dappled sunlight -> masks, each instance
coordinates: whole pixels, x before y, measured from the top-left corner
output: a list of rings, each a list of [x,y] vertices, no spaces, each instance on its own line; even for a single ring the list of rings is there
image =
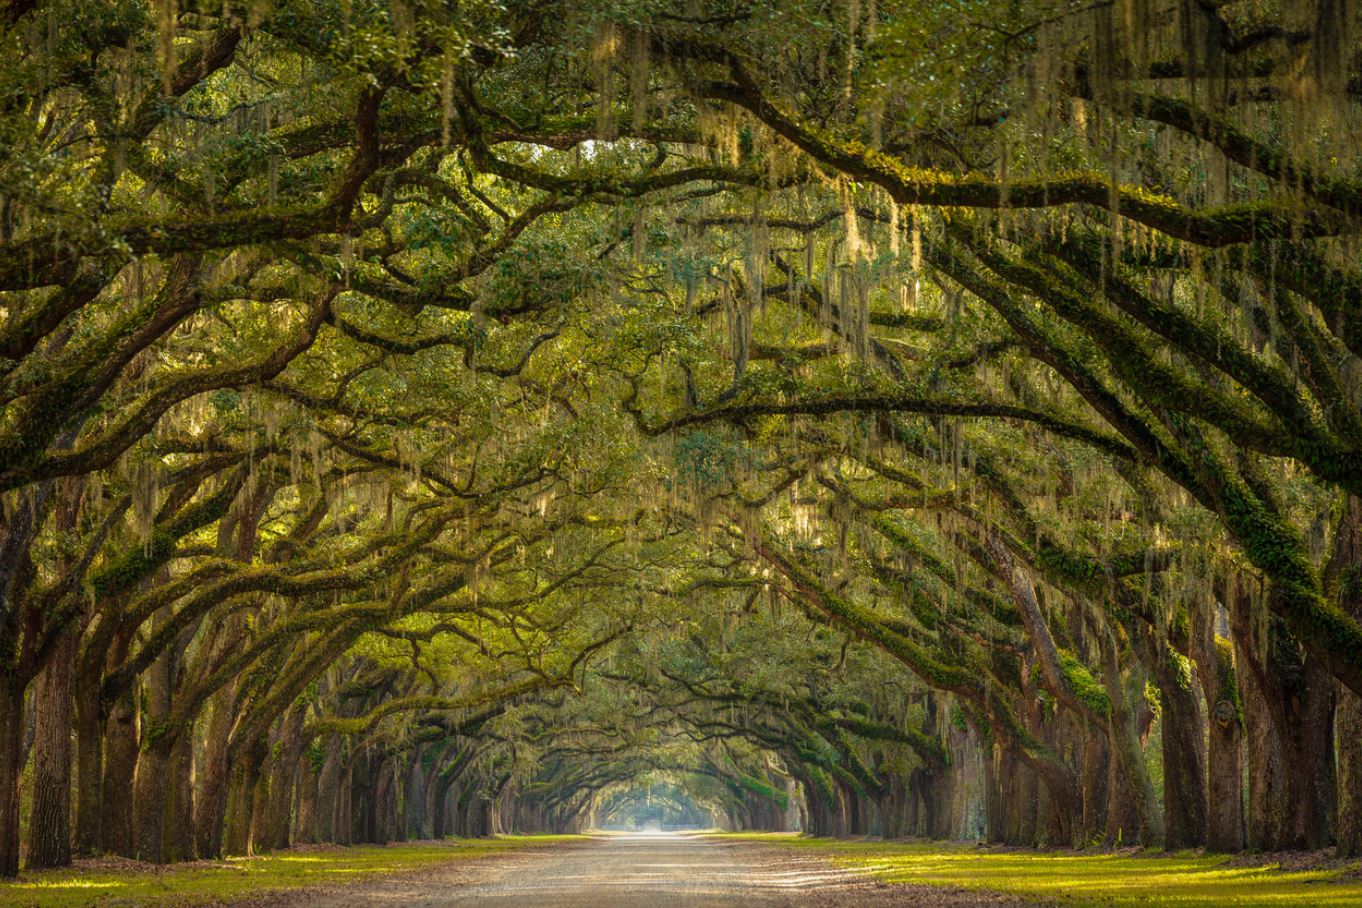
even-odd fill
[[[1231,859],[1225,856],[1162,855],[1121,853],[1089,853],[999,852],[962,845],[904,844],[798,839],[789,844],[829,856],[838,865],[889,882],[961,887],[1019,894],[1042,899],[1095,905],[1162,904],[1210,906],[1228,904],[1338,905],[1362,903],[1362,865],[1324,870],[1282,871],[1275,862],[1252,866],[1228,866]],[[773,837],[739,835],[732,838],[768,843]]]
[[[41,908],[76,908],[95,898],[113,895],[131,905],[169,900],[174,904],[214,903],[226,898],[243,898],[261,893],[360,880],[464,862],[479,857],[509,853],[531,845],[563,844],[576,837],[507,836],[493,839],[449,840],[440,843],[385,846],[334,847],[314,852],[279,852],[263,855],[230,858],[214,862],[199,862],[125,870],[116,874],[105,871],[83,873],[71,870],[33,871],[14,882],[0,882],[0,906],[13,904]]]
[[[128,885],[123,881],[104,881],[88,879],[21,881],[8,884],[0,884],[0,894],[9,889],[19,890],[32,889],[51,889],[58,890],[77,889],[81,890],[98,889],[104,890],[115,889]]]

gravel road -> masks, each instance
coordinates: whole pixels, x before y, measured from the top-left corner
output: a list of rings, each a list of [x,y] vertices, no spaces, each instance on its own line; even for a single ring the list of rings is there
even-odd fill
[[[279,906],[303,904],[355,908],[410,906],[417,908],[463,908],[476,905],[497,908],[605,908],[690,908],[694,906],[857,906],[925,905],[953,908],[1023,904],[1018,900],[993,894],[927,887],[881,884],[833,866],[804,850],[773,844],[751,844],[684,834],[601,835],[581,842],[547,845],[471,861],[456,861],[429,870],[322,891],[300,892],[274,899],[253,900],[252,905]]]

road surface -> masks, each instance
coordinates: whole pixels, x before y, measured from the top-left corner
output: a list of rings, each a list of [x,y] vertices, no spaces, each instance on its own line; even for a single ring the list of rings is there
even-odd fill
[[[435,869],[318,892],[305,892],[252,902],[256,905],[324,905],[336,908],[406,908],[468,908],[475,905],[496,908],[687,908],[695,906],[885,906],[896,905],[967,906],[1020,904],[1015,900],[984,893],[878,883],[825,862],[803,849],[748,843],[685,834],[599,835],[583,841],[535,847],[472,861],[455,861]]]

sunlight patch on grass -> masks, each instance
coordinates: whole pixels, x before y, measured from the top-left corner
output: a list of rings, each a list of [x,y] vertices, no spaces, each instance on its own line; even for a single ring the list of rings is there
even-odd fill
[[[1282,871],[1275,865],[1253,866],[1230,865],[1230,857],[1189,854],[1158,855],[1134,853],[1051,853],[988,851],[967,845],[861,842],[739,834],[732,838],[815,849],[840,865],[864,871],[884,881],[982,889],[1012,893],[1039,900],[1076,905],[1279,906],[1362,906],[1362,878],[1345,870]]]
[[[452,839],[440,842],[386,846],[360,846],[309,852],[289,852],[215,862],[202,862],[132,870],[75,868],[27,873],[14,882],[0,883],[0,908],[75,908],[114,899],[119,906],[214,904],[270,891],[353,881],[357,875],[383,875],[421,869],[444,863],[514,850],[521,847],[570,840],[573,836],[508,836],[482,840]]]

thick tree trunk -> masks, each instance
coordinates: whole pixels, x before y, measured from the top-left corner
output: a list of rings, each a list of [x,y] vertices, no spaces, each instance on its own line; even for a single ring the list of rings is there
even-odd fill
[[[1110,770],[1111,758],[1108,728],[1090,729],[1084,740],[1082,760],[1083,816],[1083,844],[1099,841],[1105,833],[1107,813],[1111,798],[1110,789],[1111,774]]]
[[[151,863],[164,863],[167,859],[163,850],[168,789],[171,782],[168,771],[173,740],[161,738],[143,748],[138,761],[134,789],[134,812],[135,857]]]
[[[30,813],[28,867],[35,868],[67,866],[72,860],[71,823],[72,752],[71,743],[74,667],[78,641],[75,634],[67,633],[58,641],[50,660],[36,678],[33,702],[36,719],[36,735],[34,744],[32,808]]]
[[[1205,843],[1206,827],[1206,756],[1201,710],[1188,663],[1161,640],[1147,639],[1146,655],[1160,692],[1162,741],[1164,768],[1164,804],[1165,846],[1170,849],[1198,847]]]
[[[1197,660],[1208,712],[1208,728],[1207,847],[1213,851],[1231,853],[1243,850],[1245,843],[1245,830],[1243,806],[1243,750],[1244,724],[1242,703],[1234,667],[1233,645],[1227,640],[1214,636],[1214,627],[1207,626],[1198,632],[1199,645]]]
[[[101,814],[103,719],[99,695],[99,674],[96,666],[87,672],[84,665],[78,675],[75,701],[76,725],[76,808],[75,853],[82,855],[93,855],[99,852],[102,839],[100,828]]]
[[[167,764],[167,785],[162,853],[165,860],[169,862],[195,859],[193,811],[193,729],[191,724],[178,735]]]
[[[953,773],[947,768],[929,770],[919,766],[910,773],[909,784],[916,793],[922,805],[921,833],[926,837],[936,839],[949,838],[953,803]]]
[[[235,693],[235,684],[229,684],[215,695],[202,748],[194,810],[195,851],[199,858],[215,858],[221,855],[227,803],[228,779],[227,744],[233,722],[232,703]]]
[[[1292,708],[1288,713],[1292,732],[1284,741],[1287,759],[1290,812],[1290,844],[1294,849],[1319,850],[1330,844],[1337,819],[1337,788],[1335,754],[1332,737],[1337,684],[1327,668],[1317,660],[1306,656],[1304,695],[1291,701]]]
[[[1327,845],[1336,820],[1337,798],[1332,735],[1336,685],[1326,669],[1314,659],[1303,660],[1300,647],[1279,619],[1256,620],[1245,601],[1233,610],[1238,675],[1245,693],[1249,763],[1248,846],[1257,850],[1316,849]]]
[[[1246,844],[1253,850],[1271,851],[1283,849],[1287,840],[1287,812],[1286,773],[1280,734],[1267,700],[1270,694],[1261,687],[1253,673],[1246,673],[1240,676],[1245,696],[1246,750],[1248,759],[1247,786]],[[1242,665],[1248,657],[1236,634],[1236,660]]]
[[[308,844],[321,841],[318,834],[319,812],[319,771],[306,753],[298,761],[296,771],[296,791],[293,842]]]
[[[0,670],[0,877],[12,877],[18,875],[20,860],[20,775],[22,767],[22,731],[24,724],[24,690],[12,668]]]
[[[118,699],[111,707],[105,726],[103,749],[105,758],[101,787],[101,815],[100,819],[101,845],[103,851],[127,857],[134,857],[133,823],[134,809],[133,786],[138,754],[138,729],[136,705],[133,692],[129,691]]]
[[[328,744],[323,764],[317,775],[317,818],[316,833],[318,842],[336,842],[337,816],[343,771],[339,739],[333,737]]]
[[[405,775],[405,781],[403,827],[403,837],[409,839],[422,839],[427,837],[424,831],[426,823],[426,773],[422,764],[423,748],[418,746],[412,752]]]
[[[1339,756],[1338,778],[1339,804],[1337,836],[1337,856],[1352,858],[1362,856],[1362,697],[1342,687],[1335,719]]]
[[[222,847],[225,855],[248,855],[252,853],[251,832],[256,789],[267,750],[267,744],[262,738],[243,745],[237,754],[229,753],[227,794]]]
[[[1005,800],[1004,777],[1009,768],[1009,758],[998,744],[994,743],[985,754],[984,829],[984,841],[990,844],[1000,844],[1006,841],[1008,822],[1008,808]],[[916,832],[915,823],[908,823],[905,828],[911,833]]]
[[[1362,697],[1340,683],[1335,716],[1335,731],[1338,755],[1338,816],[1336,841],[1338,857],[1362,857]],[[1332,592],[1342,611],[1362,620],[1362,499],[1350,495],[1344,503],[1330,560],[1326,572]]]
[[[437,776],[434,784],[431,788],[431,836],[437,839],[444,838],[448,833],[448,806],[451,784],[450,780],[442,776]]]
[[[1142,844],[1148,847],[1162,848],[1165,840],[1165,823],[1145,758],[1143,730],[1148,726],[1141,719],[1152,720],[1152,714],[1145,703],[1143,671],[1133,678],[1124,677],[1119,667],[1114,640],[1108,640],[1102,647],[1104,681],[1111,709],[1108,726],[1108,740],[1111,749],[1109,799],[1104,836],[1108,844]]]
[[[271,749],[267,768],[268,778],[267,792],[256,850],[276,850],[288,847],[295,780],[300,759],[305,742],[302,735],[307,706],[303,704],[292,707],[281,722],[278,735]]]

